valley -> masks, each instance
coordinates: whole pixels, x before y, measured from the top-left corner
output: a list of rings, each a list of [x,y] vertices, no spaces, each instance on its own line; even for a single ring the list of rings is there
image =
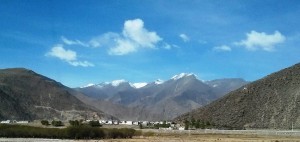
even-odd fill
[[[0,0],[0,141],[26,141],[113,142],[176,142],[195,141],[212,142],[289,142],[300,141],[300,10],[300,0],[177,0],[64,0]]]
[[[196,129],[201,128],[204,123],[208,128],[227,129],[286,129],[286,130],[299,128],[298,104],[300,63],[290,67],[274,73],[256,81],[250,83],[240,79],[221,79],[209,81],[200,81],[195,74],[182,73],[174,76],[170,79],[166,81],[156,81],[148,83],[132,83],[122,80],[102,83],[73,89],[65,86],[53,80],[27,69],[5,69],[0,71],[1,106],[0,114],[1,120],[23,120],[27,121],[36,120],[62,120],[67,122],[69,120],[95,120],[99,121],[103,120],[107,122],[112,121],[112,124],[118,124],[124,121],[128,121],[139,124],[144,122],[147,123],[156,121],[161,123],[165,120],[173,121],[179,125],[176,129],[182,126],[191,125],[185,129]],[[9,107],[15,103],[15,107]]]

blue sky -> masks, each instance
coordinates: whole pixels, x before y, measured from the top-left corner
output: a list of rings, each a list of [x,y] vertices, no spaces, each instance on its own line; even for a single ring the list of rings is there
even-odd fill
[[[89,83],[97,83],[119,79],[123,79],[133,82],[149,82],[159,79],[166,80],[181,72],[194,73],[202,80],[209,80],[221,78],[242,78],[252,81],[299,62],[300,24],[300,1],[294,0],[247,0],[233,0],[229,1],[221,0],[146,0],[142,1],[138,0],[91,0],[87,1],[79,0],[66,1],[56,0],[41,1],[35,0],[0,0],[0,51],[1,57],[0,68],[24,67],[54,79],[70,87],[82,86]]]

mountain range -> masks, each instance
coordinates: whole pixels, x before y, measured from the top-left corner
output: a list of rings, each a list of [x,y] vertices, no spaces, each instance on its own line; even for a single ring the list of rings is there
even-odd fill
[[[177,121],[182,122],[191,118],[209,121],[217,126],[221,128],[244,129],[249,129],[253,128],[258,129],[300,129],[300,64],[297,64],[290,67],[271,74],[263,78],[248,84],[244,86],[205,106],[180,116],[175,119]]]
[[[202,81],[198,79],[196,75],[184,73],[177,75],[166,81],[159,80],[148,83],[130,83],[124,80],[119,80],[81,87],[73,89],[65,86],[55,80],[51,79],[27,69],[22,68],[0,69],[0,119],[4,120],[8,119],[15,120],[58,119],[62,120],[79,119],[100,119],[117,117],[122,120],[163,120],[175,118],[174,121],[181,122],[192,118],[207,121],[219,128],[242,129],[300,129],[300,63],[293,66],[271,74],[261,79],[250,83],[240,79],[222,79],[207,81]]]
[[[229,92],[238,88],[248,83],[242,79],[221,79],[209,81],[202,81],[196,78],[198,77],[191,73],[182,73],[172,77],[172,78],[166,81],[158,80],[148,83],[131,83],[124,80],[119,80],[97,84],[90,84],[84,87],[74,88],[78,91],[83,94],[75,96],[82,101],[120,119],[129,120],[170,120],[184,113],[205,105]]]
[[[79,119],[89,119],[118,118],[122,120],[163,120],[172,119],[177,116],[207,104],[216,99],[222,96],[228,92],[236,89],[249,82],[240,79],[223,79],[208,81],[202,81],[198,79],[196,75],[192,74],[183,73],[174,76],[170,79],[166,81],[158,80],[148,83],[130,83],[124,80],[118,80],[110,82],[106,82],[95,85],[90,85],[73,89],[65,86],[54,80],[24,68],[13,68],[9,69],[0,69],[0,120],[8,119],[15,120],[58,119],[62,120]]]

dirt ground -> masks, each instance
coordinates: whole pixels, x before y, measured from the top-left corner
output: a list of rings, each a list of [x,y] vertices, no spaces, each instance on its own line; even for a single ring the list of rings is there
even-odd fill
[[[41,142],[39,141],[45,142],[49,141],[54,142],[62,141],[63,142],[300,142],[300,137],[293,137],[271,136],[267,136],[247,135],[225,134],[193,134],[191,135],[167,135],[147,136],[148,137],[143,136],[135,137],[131,139],[118,139],[96,140],[65,140],[51,139],[53,140],[47,139],[23,139],[17,138],[13,139],[5,138],[0,138],[0,142],[5,142],[3,141],[12,142],[24,142],[22,141],[31,142]]]
[[[266,136],[246,135],[241,135],[221,134],[201,134],[197,135],[168,135],[160,136],[140,137],[136,137],[132,139],[127,139],[107,140],[102,140],[105,142],[300,142],[300,137],[288,137],[270,136]]]
[[[282,137],[263,137],[244,135],[192,135],[190,136],[166,136],[158,137],[138,138],[132,139],[132,142],[147,142],[145,141],[152,142],[200,142],[217,142],[215,141],[222,142],[293,142],[300,141],[300,138]],[[125,142],[126,142],[126,140],[122,141]]]

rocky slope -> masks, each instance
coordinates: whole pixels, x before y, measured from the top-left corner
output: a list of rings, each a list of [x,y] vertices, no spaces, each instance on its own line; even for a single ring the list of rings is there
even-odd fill
[[[99,118],[104,116],[103,112],[99,111],[88,106],[83,103],[71,94],[75,93],[79,93],[53,80],[29,70],[21,68],[15,68],[11,69],[0,69],[0,120],[4,120],[8,119],[13,120],[24,120],[47,119],[58,119],[62,120],[75,119],[88,119]]]
[[[204,107],[183,115],[174,120],[181,121],[181,122],[192,117],[196,119],[200,119],[212,122],[213,123],[220,127],[234,128],[238,129],[249,128],[257,128],[262,129],[266,128],[283,129],[300,128],[300,63],[272,74],[238,89]]]

